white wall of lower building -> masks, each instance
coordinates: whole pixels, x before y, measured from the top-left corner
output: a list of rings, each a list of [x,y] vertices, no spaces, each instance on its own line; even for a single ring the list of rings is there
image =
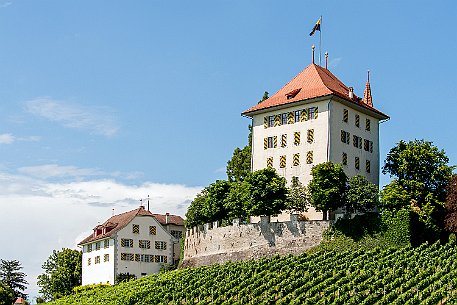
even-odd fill
[[[97,284],[102,283],[106,284],[107,283],[114,284],[115,279],[114,268],[115,254],[114,256],[115,249],[114,245],[115,243],[114,239],[106,239],[91,243],[92,251],[87,253],[87,245],[85,245],[83,249],[82,260],[82,285]],[[104,248],[104,240],[109,240],[109,248]],[[96,243],[100,243],[100,250],[96,250]],[[96,257],[100,257],[100,262],[96,264]],[[108,255],[109,260],[105,263],[105,255]],[[90,260],[90,266],[89,263],[89,258]]]

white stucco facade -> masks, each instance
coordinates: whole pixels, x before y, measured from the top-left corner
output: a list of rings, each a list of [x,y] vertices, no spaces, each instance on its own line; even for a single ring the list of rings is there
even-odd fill
[[[81,245],[83,253],[82,258],[82,285],[105,283],[114,284],[116,275],[120,273],[134,275],[138,278],[149,274],[158,273],[162,265],[166,263],[172,264],[179,255],[179,241],[170,234],[153,216],[145,215],[137,215],[127,224],[121,229],[108,238],[93,241]],[[105,247],[105,240],[109,241]]]
[[[252,170],[254,171],[268,167],[268,159],[273,158],[272,166],[278,174],[286,179],[288,185],[291,185],[293,179],[298,179],[303,185],[307,185],[311,179],[311,170],[314,165],[329,161],[342,164],[345,173],[350,177],[358,174],[366,177],[369,182],[379,185],[379,115],[370,110],[335,96],[326,96],[292,103],[268,109],[261,110],[251,114],[253,130],[252,139]],[[285,113],[308,112],[310,108],[318,109],[318,116],[290,120],[285,124],[271,124],[271,117],[281,116]],[[308,212],[304,213],[305,217],[311,220],[318,220],[323,218],[322,213],[316,211],[311,207]],[[296,132],[300,132],[300,140],[298,144],[294,141]],[[342,131],[350,138],[343,142]],[[288,215],[280,215],[278,220],[288,219]],[[269,139],[276,137],[276,143],[271,144]],[[308,135],[311,129],[313,136],[311,142]],[[312,160],[307,158],[311,151]],[[358,116],[358,126],[356,126],[356,116]],[[347,111],[347,122],[345,118],[345,111]],[[285,134],[285,144],[282,140]],[[286,161],[281,163],[281,158]],[[355,166],[358,161],[358,168]],[[297,163],[297,153],[299,158]]]

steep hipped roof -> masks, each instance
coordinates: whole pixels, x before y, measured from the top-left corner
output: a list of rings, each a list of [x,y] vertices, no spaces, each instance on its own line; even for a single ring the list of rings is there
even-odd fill
[[[166,215],[158,214],[154,214],[147,210],[145,210],[142,206],[137,209],[120,214],[112,216],[102,224],[96,226],[96,229],[101,229],[104,227],[112,229],[109,232],[95,236],[92,234],[80,242],[79,245],[85,244],[93,241],[102,239],[113,235],[119,231],[127,225],[137,216],[148,216],[156,218],[158,222],[165,226],[166,222]],[[171,223],[179,225],[184,225],[184,220],[180,216],[174,215],[168,215],[168,223]]]
[[[366,104],[354,94],[352,99],[349,96],[349,88],[345,85],[335,76],[328,70],[315,64],[311,64],[301,72],[282,88],[272,96],[264,101],[254,106],[242,113],[244,115],[251,116],[255,112],[277,106],[285,105],[304,100],[331,95],[338,96],[350,102],[365,108],[376,113],[382,117],[387,118],[389,117],[371,106]]]

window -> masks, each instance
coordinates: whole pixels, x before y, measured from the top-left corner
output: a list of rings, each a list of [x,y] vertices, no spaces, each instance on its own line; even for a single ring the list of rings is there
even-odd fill
[[[343,114],[343,122],[347,122],[346,123],[348,122],[348,110],[346,109],[344,109]]]
[[[355,157],[355,169],[359,170],[360,168],[360,162],[359,157]]]
[[[299,122],[300,120],[300,112],[301,111],[298,110],[294,111],[294,119],[295,123]]]
[[[134,254],[130,253],[121,253],[121,260],[126,261],[134,261]]]
[[[342,156],[342,163],[343,165],[347,165],[347,153],[344,153],[343,151]]]
[[[162,241],[156,241],[155,244],[155,249],[164,250],[166,250],[167,246],[166,242]]]
[[[149,226],[149,234],[152,235],[156,235],[156,226]]]
[[[366,131],[370,131],[371,129],[371,125],[370,127],[371,123],[370,119],[366,119],[366,123],[365,126],[366,124],[365,129]]]
[[[357,113],[355,116],[355,125],[356,127],[360,127],[360,117]]]
[[[104,241],[104,248],[109,248],[109,239],[105,240]]]
[[[121,247],[129,248],[133,248],[133,239],[121,239]]]
[[[267,157],[267,167],[269,167],[269,168],[273,167],[273,157],[269,157],[268,159]]]
[[[87,247],[87,252],[92,252],[92,244],[88,244]]]
[[[181,239],[182,237],[182,231],[171,230],[171,232],[170,232],[172,236],[178,239]]]
[[[150,241],[148,240],[139,240],[139,248],[146,249],[150,249]]]
[[[96,242],[95,244],[95,248],[96,250],[100,250],[100,245],[101,247],[100,242]]]
[[[275,128],[276,126],[280,126],[281,124],[281,118],[279,114],[278,114],[274,116],[274,124]]]
[[[109,262],[109,254],[104,254],[104,262]]]
[[[286,156],[284,155],[282,156],[280,156],[280,168],[285,168],[286,166]]]
[[[341,141],[344,143],[349,144],[350,138],[350,133],[343,130],[341,130]]]
[[[300,155],[301,154],[297,153],[293,155],[293,166],[299,166],[300,164]]]
[[[95,259],[95,264],[100,264],[100,256],[96,256]]]
[[[133,224],[132,227],[132,233],[137,234],[139,234],[139,225],[135,224]]]
[[[145,254],[141,254],[139,258],[140,261],[143,262],[154,262],[154,255]]]
[[[287,145],[287,134],[283,134],[282,136],[281,134],[281,147],[285,148]]]
[[[362,138],[355,135],[353,135],[353,146],[357,148],[360,148],[361,150],[362,146]]]
[[[318,107],[312,107],[308,109],[308,120],[310,120],[317,119],[318,117]]]
[[[308,129],[307,134],[307,142],[309,143],[313,143],[314,139],[314,129]]]
[[[371,167],[370,160],[366,160],[366,172],[369,173],[370,173],[371,168],[369,167]]]
[[[88,266],[91,265],[91,258],[88,258],[87,263]]]
[[[294,132],[294,145],[300,145],[300,132]]]
[[[307,154],[306,159],[306,163],[308,164],[312,164],[313,162],[313,151],[308,151]]]
[[[288,120],[287,121],[288,117],[288,114],[286,113],[282,113],[281,116],[281,125],[286,125]]]
[[[159,255],[155,255],[155,262],[158,263],[167,263],[167,256]]]
[[[147,275],[147,273],[141,273],[141,275],[142,277]]]
[[[274,127],[274,115],[273,117],[272,115],[268,117],[268,127]]]

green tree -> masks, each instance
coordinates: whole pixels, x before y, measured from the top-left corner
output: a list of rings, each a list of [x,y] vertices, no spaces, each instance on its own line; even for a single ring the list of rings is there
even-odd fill
[[[327,211],[333,211],[345,205],[345,195],[347,187],[347,177],[340,164],[336,164],[331,162],[326,162],[313,166],[311,172],[312,178],[308,185],[308,189],[310,193],[311,205],[318,211],[322,211],[324,219],[327,219]]]
[[[288,199],[286,205],[286,209],[290,211],[299,212],[303,212],[307,211],[310,204],[311,198],[310,200],[310,195],[307,188],[298,181],[293,181],[291,186],[288,191]]]
[[[250,201],[250,185],[245,181],[237,181],[232,183],[229,191],[224,201],[224,205],[227,212],[228,220],[230,221],[236,218],[246,220],[248,216],[246,208]]]
[[[186,218],[185,223],[187,228],[191,228],[208,222],[208,220],[204,214],[203,213],[203,212],[205,205],[207,191],[204,188],[195,198],[191,203],[188,208],[186,214]]]
[[[0,259],[0,281],[2,282],[13,290],[16,297],[21,297],[25,299],[28,297],[24,292],[26,289],[27,281],[25,280],[26,274],[20,271],[24,267],[22,267],[20,262],[16,260],[6,260]]]
[[[42,266],[44,273],[38,276],[38,285],[41,287],[40,292],[45,300],[53,300],[72,293],[72,289],[77,286],[81,285],[82,269],[82,255],[81,251],[64,248],[60,251],[54,250],[47,260]]]
[[[348,213],[359,212],[366,212],[372,210],[379,205],[379,191],[377,186],[369,182],[365,177],[360,175],[357,175],[350,178],[347,192],[346,197],[346,203],[345,208]]]
[[[397,179],[393,179],[388,185],[386,185],[380,193],[380,206],[384,209],[390,210],[397,211],[406,207],[410,208],[409,207],[411,200],[411,196],[399,183]]]
[[[279,177],[274,169],[268,168],[256,171],[248,175],[245,180],[248,185],[249,192],[250,194],[249,199],[245,204],[245,208],[246,214],[251,216],[274,215],[279,213],[286,208],[287,196],[286,180],[282,177]]]
[[[453,167],[448,165],[449,160],[444,151],[439,149],[430,142],[423,140],[408,141],[410,142],[401,141],[389,151],[383,169],[383,173],[391,176],[396,177],[397,184],[409,194],[410,200],[409,204],[413,209],[429,225],[436,227],[442,226],[447,186],[452,174]]]
[[[446,204],[445,209],[446,207],[446,213],[444,221],[444,226],[447,232],[457,233],[457,175],[454,174],[451,179],[448,185],[447,190]]]
[[[14,290],[11,288],[6,284],[2,282],[0,282],[0,305],[12,305],[15,300],[16,299]]]

